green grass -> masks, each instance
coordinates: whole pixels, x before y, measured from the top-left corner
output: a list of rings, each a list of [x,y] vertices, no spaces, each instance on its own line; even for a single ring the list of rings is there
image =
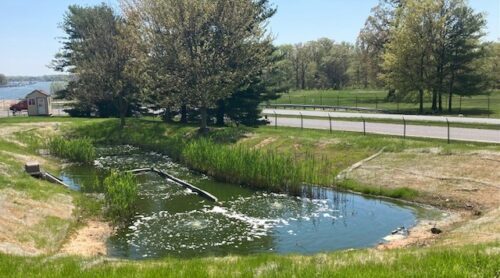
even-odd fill
[[[48,140],[47,145],[50,153],[61,158],[64,158],[74,162],[80,162],[90,164],[95,160],[96,156],[96,151],[91,140],[87,137],[71,139],[65,138],[58,136],[54,136]]]
[[[85,259],[74,257],[38,257],[30,258],[5,255],[0,255],[0,276],[5,277],[154,277],[497,277],[500,273],[500,260],[497,255],[499,247],[498,243],[488,245],[453,247],[427,248],[388,251],[358,250],[328,253],[310,256],[292,255],[278,255],[266,254],[241,257],[232,256],[219,258],[215,257],[186,259],[178,259],[170,258],[148,261],[109,261],[97,259]]]
[[[399,103],[386,100],[387,92],[382,90],[342,90],[338,91],[330,90],[298,90],[283,95],[277,100],[270,103],[273,104],[298,104],[319,105],[340,106],[361,107],[384,110],[393,113],[414,114],[418,114],[418,106],[415,102],[401,101]],[[500,117],[500,91],[494,91],[490,97],[490,107],[488,111],[488,99],[487,95],[478,95],[471,97],[463,97],[461,102],[459,96],[454,96],[453,101],[453,113],[447,113],[447,99],[443,97],[444,115],[450,114],[453,115],[463,114],[467,116],[482,117]],[[431,103],[431,99],[430,95],[426,95],[424,106],[427,112],[430,113]]]
[[[108,215],[113,221],[117,223],[130,218],[135,212],[135,207],[138,196],[138,185],[134,175],[129,172],[121,173],[117,171],[111,171],[110,175],[105,178],[104,182],[106,210]]]

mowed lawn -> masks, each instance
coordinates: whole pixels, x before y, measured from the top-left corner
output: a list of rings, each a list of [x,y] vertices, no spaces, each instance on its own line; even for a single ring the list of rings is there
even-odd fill
[[[409,101],[389,101],[387,98],[387,91],[381,90],[298,90],[284,94],[277,100],[270,102],[270,104],[297,104],[318,105],[341,106],[370,108],[384,110],[390,113],[395,113],[414,114],[418,113],[418,103]],[[443,95],[443,101],[444,115],[456,115],[460,114],[471,117],[500,117],[500,91],[495,91],[488,98],[488,95],[478,95],[470,97],[465,97],[453,96],[453,109],[451,113],[448,113],[447,106],[447,95]],[[426,93],[424,107],[426,110],[425,114],[431,114],[431,95]]]

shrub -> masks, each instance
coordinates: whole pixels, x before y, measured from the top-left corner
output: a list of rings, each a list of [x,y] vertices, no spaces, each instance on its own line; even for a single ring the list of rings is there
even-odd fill
[[[134,215],[136,202],[138,198],[138,189],[137,182],[133,174],[128,172],[122,173],[113,170],[108,177],[106,177],[104,181],[105,199],[108,215],[113,221],[117,222],[125,220]]]

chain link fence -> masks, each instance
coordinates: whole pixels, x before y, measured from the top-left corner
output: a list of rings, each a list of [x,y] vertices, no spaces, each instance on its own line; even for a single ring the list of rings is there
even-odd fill
[[[362,94],[355,96],[356,93],[346,94],[342,92],[329,91],[308,93],[307,91],[301,91],[296,93],[292,92],[287,94],[282,95],[279,99],[266,103],[268,107],[277,106],[288,105],[292,107],[298,107],[303,104],[305,108],[334,109],[336,108],[352,110],[371,110],[384,113],[411,114],[418,114],[419,110],[419,104],[415,102],[401,99],[397,97],[389,98],[383,93],[373,93],[372,95]],[[471,97],[455,96],[452,97],[452,112],[448,111],[448,95],[442,95],[442,114],[461,114],[465,116],[478,117],[500,117],[500,92],[490,95],[480,95]],[[432,97],[428,94],[424,99],[424,107],[427,113],[431,113]]]
[[[454,141],[463,141],[493,143],[500,144],[500,127],[496,126],[491,129],[480,129],[456,126],[447,119],[439,125],[418,124],[410,123],[403,117],[398,121],[394,121],[390,123],[377,122],[370,119],[361,118],[353,120],[342,120],[336,119],[330,116],[324,119],[305,117],[301,112],[297,118],[289,116],[285,117],[275,113],[264,115],[270,125],[276,128],[281,127],[294,127],[304,129],[316,129],[329,130],[331,134],[334,131],[341,131],[358,132],[364,135],[371,134],[379,134],[396,136],[400,136],[403,140],[409,137],[421,138],[442,139],[450,143]]]

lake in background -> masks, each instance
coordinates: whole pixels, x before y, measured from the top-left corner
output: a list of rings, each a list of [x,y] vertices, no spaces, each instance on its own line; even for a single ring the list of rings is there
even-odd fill
[[[22,99],[29,93],[36,89],[43,90],[48,93],[50,93],[50,87],[52,83],[53,82],[37,82],[37,83],[16,87],[0,87],[0,100],[5,99]]]

